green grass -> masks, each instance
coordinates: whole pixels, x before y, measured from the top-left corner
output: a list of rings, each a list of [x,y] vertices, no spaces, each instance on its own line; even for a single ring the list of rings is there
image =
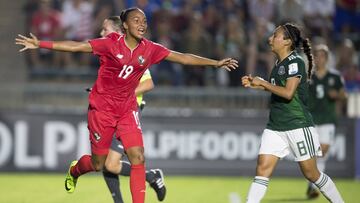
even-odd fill
[[[54,174],[6,174],[0,173],[0,203],[107,203],[111,203],[112,200],[105,184],[101,176],[95,175],[86,175],[80,178],[76,190],[73,194],[67,194],[64,189],[64,175]],[[178,176],[169,176],[165,179],[168,190],[167,196],[164,202],[169,203],[229,203],[231,194],[241,198],[241,202],[244,203],[248,188],[253,178],[233,177],[200,177]],[[304,179],[300,178],[281,178],[275,177],[270,182],[269,188],[263,202],[266,203],[284,203],[297,202],[323,203],[328,202],[322,197],[313,201],[307,201],[305,198],[306,183]],[[360,181],[337,179],[335,181],[346,202],[351,203],[360,202]],[[131,199],[128,183],[129,179],[125,177],[121,177],[121,186],[125,202],[130,203]],[[146,198],[146,202],[157,202],[156,196],[152,189],[148,187]]]

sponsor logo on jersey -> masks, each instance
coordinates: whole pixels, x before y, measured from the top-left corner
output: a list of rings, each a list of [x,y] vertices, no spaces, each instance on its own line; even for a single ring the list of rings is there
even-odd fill
[[[120,59],[124,58],[123,57],[123,55],[119,54],[117,54],[116,57]]]
[[[141,54],[138,58],[138,60],[141,66],[142,65],[145,63],[145,60]]]
[[[298,71],[298,64],[297,63],[293,63],[289,65],[289,67],[288,74],[291,75],[296,74]]]
[[[93,135],[96,141],[98,141],[102,138],[101,137],[98,133],[94,132],[96,133],[93,133]]]
[[[284,66],[280,66],[278,70],[278,74],[281,75],[285,74],[285,67]]]
[[[334,86],[335,82],[335,81],[333,77],[330,77],[328,80],[328,85],[330,86]]]

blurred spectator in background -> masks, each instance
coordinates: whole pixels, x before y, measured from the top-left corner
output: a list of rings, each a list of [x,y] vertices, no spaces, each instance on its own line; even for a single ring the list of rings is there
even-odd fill
[[[62,21],[63,27],[65,34],[65,38],[69,40],[78,41],[84,41],[92,38],[94,33],[94,18],[93,16],[94,6],[93,2],[90,2],[86,0],[66,0],[63,4],[63,10]],[[76,66],[72,57],[76,56],[77,57],[76,61],[79,61],[79,65],[78,63],[77,66],[89,67],[90,61],[90,55],[81,53],[81,54],[64,53],[65,57],[65,66],[67,68]]]
[[[336,34],[337,39],[346,36],[344,37],[349,37],[355,40],[359,41],[360,23],[360,1],[358,0],[336,0],[336,10],[334,20],[334,30]]]
[[[119,15],[119,11],[127,7],[138,6],[144,10],[148,20],[149,27],[147,37],[173,49],[198,53],[214,58],[220,58],[229,55],[239,60],[241,68],[229,73],[215,69],[183,69],[182,65],[163,62],[155,66],[152,70],[154,81],[157,85],[176,86],[188,85],[205,86],[218,85],[239,87],[239,76],[243,74],[256,74],[268,79],[269,71],[274,63],[274,56],[269,52],[267,39],[275,25],[286,22],[294,22],[303,26],[306,36],[316,43],[317,39],[321,39],[319,43],[328,44],[330,50],[349,49],[342,41],[345,37],[351,39],[352,58],[357,58],[360,42],[360,5],[359,0],[230,0],[105,0],[47,0],[47,9],[51,9],[48,16],[41,14],[42,0],[28,0],[24,8],[27,17],[26,32],[32,31],[41,37],[41,31],[47,32],[42,38],[49,39],[54,38],[65,33],[67,39],[74,40],[86,40],[95,36],[100,32],[96,28],[100,26],[105,18],[112,15]],[[55,67],[59,64],[69,67],[89,66],[91,64],[92,69],[81,69],[89,72],[91,77],[96,74],[98,60],[93,60],[95,56],[85,55],[75,55],[77,59],[68,53],[66,59],[59,60],[55,57],[44,57],[51,60],[47,61],[41,56],[48,53],[35,54],[26,56],[28,63],[31,67],[35,64],[48,64]],[[358,70],[354,66],[348,65],[350,55],[340,52],[331,54],[329,67],[335,67],[353,78],[347,81],[356,81],[355,75],[350,73]],[[60,69],[54,74],[78,76],[79,71],[75,72],[70,69],[64,70]],[[60,22],[54,20],[56,15],[61,15]],[[352,64],[358,67],[358,60],[353,60]],[[75,26],[80,21],[82,26]],[[65,54],[57,52],[51,52],[55,54]],[[190,21],[195,18],[195,22]]]
[[[172,86],[178,86],[183,84],[182,71],[182,66],[178,64],[171,63],[167,61],[163,61],[159,64],[155,64],[151,70],[152,75],[153,79],[156,84]],[[162,9],[159,13],[161,13],[162,17],[157,19],[157,25],[153,33],[152,40],[153,40],[161,44],[170,49],[178,49],[175,44],[179,36],[174,33],[171,33],[171,22],[165,19],[169,18],[169,13]]]
[[[300,25],[303,24],[303,19],[304,13],[302,3],[304,3],[300,0],[280,0],[279,3],[278,8],[279,20],[280,24],[282,22],[293,22]],[[286,11],[287,12],[282,12],[282,11]]]
[[[30,32],[31,23],[33,15],[39,8],[39,0],[28,0],[25,5],[24,4],[23,10],[25,14],[25,31],[26,33]]]
[[[134,7],[136,6],[137,7],[143,10],[147,19],[148,24],[150,25],[149,27],[153,26],[152,25],[152,14],[158,10],[159,10],[162,4],[162,0],[126,0],[126,4],[127,8]]]
[[[246,74],[255,74],[259,76],[264,78],[268,78],[268,76],[272,68],[272,64],[276,61],[273,55],[270,51],[268,44],[268,38],[271,34],[271,30],[274,30],[274,25],[268,21],[259,19],[256,24],[255,30],[250,30],[249,38],[248,51],[248,59],[246,67]]]
[[[248,0],[249,12],[252,22],[257,25],[258,23],[259,25],[259,21],[264,21],[265,19],[265,23],[270,22],[275,22],[276,17],[275,12],[276,14],[276,4],[274,0]]]
[[[181,42],[181,46],[180,48],[182,52],[189,53],[193,53],[197,55],[201,54],[206,57],[210,57],[211,53],[211,50],[213,50],[214,44],[211,39],[207,32],[205,32],[202,22],[202,17],[201,13],[196,13],[193,17],[193,21],[190,21],[190,25],[187,31],[182,35]],[[185,84],[189,86],[205,86],[205,75],[207,71],[202,67],[196,68],[184,68],[184,76]]]
[[[121,0],[96,0],[96,1],[94,9],[94,15],[93,13],[94,19],[94,25],[93,23],[94,31],[94,35],[97,36],[101,31],[102,24],[104,20],[110,16],[119,15],[121,11],[126,8],[125,7],[124,2]]]
[[[328,36],[331,32],[329,31],[332,31],[332,19],[334,15],[335,9],[335,4],[334,0],[304,0],[302,1],[304,12],[304,21],[305,25],[308,29],[309,35],[316,36],[320,36],[324,38],[328,41],[329,41],[329,36]]]
[[[212,38],[216,38],[215,37],[222,23],[222,19],[221,16],[218,15],[218,11],[215,5],[213,4],[207,6],[203,14],[203,23],[202,23],[207,32],[211,35]]]
[[[30,32],[41,38],[45,40],[56,40],[62,37],[61,30],[60,13],[56,10],[52,8],[51,0],[40,0],[39,9],[32,14],[30,28]],[[58,67],[60,66],[60,52],[51,52],[48,50],[43,49],[39,50],[31,50],[30,55],[30,66],[34,69],[38,69]]]
[[[235,58],[239,61],[240,67],[244,67],[246,59],[246,36],[245,32],[244,27],[241,20],[234,15],[229,17],[225,24],[225,27],[222,33],[216,37],[218,54],[220,57],[227,56]],[[238,68],[240,69],[230,72],[232,73],[227,73],[217,69],[218,75],[218,84],[225,86],[230,86],[232,87],[241,85],[240,77],[245,74],[244,68]]]
[[[359,57],[357,53],[356,52],[353,42],[349,39],[344,39],[338,48],[336,56],[337,56],[337,61],[336,66],[339,71],[343,74],[345,81],[345,87],[349,90],[360,90],[360,80],[359,61]]]

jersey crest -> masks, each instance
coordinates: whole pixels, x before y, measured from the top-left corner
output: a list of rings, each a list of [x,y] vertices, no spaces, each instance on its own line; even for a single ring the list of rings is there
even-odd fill
[[[141,54],[138,58],[139,64],[142,65],[145,63],[145,59]]]
[[[284,66],[280,66],[278,70],[278,75],[284,75],[285,73],[285,67]]]

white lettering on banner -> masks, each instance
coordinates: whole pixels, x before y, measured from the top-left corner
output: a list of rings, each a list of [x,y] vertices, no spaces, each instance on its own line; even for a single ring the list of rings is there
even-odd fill
[[[37,168],[41,167],[42,161],[40,156],[31,156],[27,154],[28,149],[29,145],[28,136],[28,124],[24,121],[17,121],[15,124],[15,137],[14,160],[14,164],[19,168]]]
[[[204,158],[208,160],[214,160],[220,157],[221,155],[222,146],[218,144],[221,144],[221,138],[217,132],[207,132],[204,137],[201,143],[202,144],[198,146],[202,148],[198,151],[201,151]]]
[[[76,147],[77,149],[77,155],[76,159],[78,159],[85,154],[90,154],[91,152],[89,138],[89,132],[87,127],[87,123],[85,122],[80,122],[78,125],[78,143]]]
[[[329,152],[330,157],[335,157],[336,160],[340,161],[344,161],[346,157],[346,143],[345,136],[342,134],[338,134],[335,138],[334,144],[332,145],[331,146]]]
[[[12,140],[11,133],[8,127],[2,123],[0,123],[0,168],[3,164],[4,166],[10,158],[12,147]]]
[[[238,142],[239,139],[238,138],[239,135],[235,132],[225,132],[223,137],[221,149],[225,152],[223,153],[225,161],[226,160],[234,160],[237,158],[237,154],[238,156],[240,150]]]
[[[145,152],[148,156],[145,158],[151,158],[160,157],[159,152],[156,148],[156,140],[155,135],[153,131],[147,131],[146,135],[148,136],[143,136],[144,142],[146,144],[145,148]]]
[[[74,159],[90,152],[90,146],[87,126],[86,122],[80,122],[76,125],[70,122],[62,121],[48,121],[43,123],[43,130],[41,135],[36,134],[29,128],[29,124],[25,121],[20,120],[15,122],[13,132],[10,127],[0,122],[0,169],[11,165],[10,160],[14,161],[14,167],[18,169],[38,169],[42,167],[53,169],[57,169],[62,161],[60,155],[69,156],[68,159]],[[214,130],[203,131],[193,130],[162,130],[158,131],[148,130],[144,130],[145,153],[147,158],[152,159],[193,160],[193,159],[214,160],[256,160],[261,139],[260,135],[253,132],[238,132],[232,131],[218,132]],[[338,161],[346,161],[346,135],[342,134],[338,134],[329,152],[330,157]],[[35,148],[31,146],[36,144]],[[35,149],[35,152],[29,151]],[[75,153],[77,157],[73,157]]]
[[[162,146],[159,151],[159,156],[164,159],[165,159],[169,158],[171,151],[172,151],[176,150],[177,146],[178,146],[176,138],[176,134],[173,132],[169,131],[165,131],[158,137],[160,138],[159,142],[159,146]],[[167,136],[163,136],[164,133]]]
[[[204,139],[204,137],[202,137],[201,133],[196,131],[192,131],[188,132],[188,140],[189,140],[187,144],[188,148],[187,158],[190,159],[195,159],[196,157],[197,152],[200,150],[200,139]]]
[[[222,134],[215,131],[202,132],[198,131],[160,131],[157,137],[153,131],[144,131],[144,138],[146,157],[156,159],[168,159],[172,154],[176,156],[176,158],[182,160],[191,159],[195,159],[200,156],[206,160],[224,159],[229,160],[241,159],[246,160],[253,160],[257,158],[260,140],[260,137],[255,134],[256,133],[247,132],[239,134],[235,132],[225,132]],[[158,142],[156,142],[156,137],[158,138]]]
[[[44,163],[46,168],[55,169],[58,165],[58,153],[67,153],[75,148],[76,136],[76,132],[73,126],[69,123],[62,121],[50,121],[45,123],[44,130]]]
[[[246,160],[250,160],[255,159],[257,158],[261,140],[261,136],[257,136],[257,134],[253,132],[245,132],[240,135],[239,136],[240,140],[239,138],[240,144],[239,142],[240,154],[241,159]]]

